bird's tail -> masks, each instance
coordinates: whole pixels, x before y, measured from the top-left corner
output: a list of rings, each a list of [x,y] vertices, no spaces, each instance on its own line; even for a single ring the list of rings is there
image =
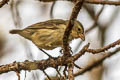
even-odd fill
[[[16,34],[22,31],[23,30],[10,30],[9,33],[14,34]]]

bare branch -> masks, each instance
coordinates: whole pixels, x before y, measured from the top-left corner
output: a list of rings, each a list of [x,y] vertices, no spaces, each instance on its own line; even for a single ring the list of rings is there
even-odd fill
[[[103,53],[105,54],[105,55],[93,63],[90,64],[80,70],[73,75],[76,76],[77,76],[82,74],[86,72],[99,65],[106,59],[109,57],[110,57],[115,54],[119,51],[120,51],[120,47],[118,48],[112,52]]]
[[[88,48],[90,44],[89,43],[83,47],[81,51],[80,49],[80,52],[77,54],[73,56],[75,62],[80,56],[81,56],[85,53]]]
[[[70,80],[74,80],[73,70],[74,66],[74,65],[75,64],[71,63],[69,64],[68,65],[68,79]]]
[[[110,5],[114,5],[119,6],[120,5],[120,1],[108,1],[96,0],[86,0],[85,3],[95,4],[99,4],[106,5],[104,4]]]
[[[2,0],[0,3],[0,9],[2,7],[10,1],[8,0]]]
[[[28,71],[32,70],[36,70],[38,69],[43,71],[44,70],[49,67],[51,67],[55,68],[59,66],[64,66],[68,65],[69,69],[68,70],[68,74],[72,74],[71,70],[72,71],[74,63],[73,62],[77,60],[80,56],[84,54],[84,53],[89,51],[89,52],[93,52],[94,51],[95,53],[96,49],[95,50],[93,48],[92,51],[90,51],[88,50],[92,50],[87,48],[89,47],[89,44],[87,44],[87,45],[85,45],[81,51],[77,54],[73,56],[69,57],[66,59],[66,57],[64,56],[56,58],[50,58],[45,60],[35,61],[27,61],[27,60],[24,62],[15,62],[10,64],[2,65],[0,67],[0,74],[10,72],[8,71],[13,71],[17,72],[16,71],[20,72],[22,70],[30,70]],[[81,74],[87,71],[92,68],[96,65],[98,64],[108,57],[111,56],[120,50],[120,48],[117,49],[113,52],[109,52],[109,55],[107,52],[106,54],[103,58],[99,60],[94,64],[92,64],[85,68],[81,70],[80,71],[79,73]],[[111,44],[100,49],[97,49],[98,50],[100,50],[97,52],[104,52],[104,51],[109,49],[119,44],[120,44],[120,40],[118,40],[116,41]],[[70,76],[72,75],[67,75]],[[70,67],[69,65],[70,63]],[[71,65],[72,63],[73,65]]]
[[[74,9],[73,7],[72,13],[69,20],[67,27],[64,33],[63,40],[63,52],[65,57],[69,58],[71,56],[69,48],[68,40],[69,36],[74,24],[74,19],[75,21],[81,8],[84,2],[84,0],[78,0],[75,4]],[[74,80],[73,71],[74,66],[73,62],[74,64],[73,59],[70,59],[70,62],[66,65],[68,65],[68,79],[70,80]]]
[[[120,1],[108,1],[96,0],[85,0],[85,3],[94,4],[109,5],[113,5],[118,6],[120,5]],[[38,1],[47,2],[60,1],[69,1],[76,2],[78,0],[40,0]]]
[[[17,77],[18,75],[18,80],[20,80],[20,73],[16,71]]]
[[[43,70],[43,73],[46,75],[49,80],[52,80],[47,73]]]
[[[98,53],[103,52],[113,47],[115,47],[115,46],[120,44],[120,39],[116,41],[102,48],[98,49],[87,49],[86,51],[94,54]]]
[[[80,0],[77,2],[76,3],[72,11],[71,17],[70,18],[66,29],[64,34],[63,41],[63,47],[64,55],[70,56],[69,47],[68,40],[69,36],[74,24],[74,20],[76,19],[81,8],[83,4],[84,0]]]
[[[91,15],[93,13],[90,14],[92,18],[94,19],[94,23],[90,28],[85,31],[85,33],[87,33],[93,29],[98,25],[98,22],[97,22],[99,18],[99,17],[104,9],[104,6],[103,6],[96,16],[95,15],[95,19],[94,16]],[[86,8],[87,10],[87,7]]]

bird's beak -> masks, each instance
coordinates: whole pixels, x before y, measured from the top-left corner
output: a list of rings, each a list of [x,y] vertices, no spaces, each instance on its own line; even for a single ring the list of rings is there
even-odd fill
[[[79,36],[84,42],[85,40],[85,35],[83,34],[79,34]]]

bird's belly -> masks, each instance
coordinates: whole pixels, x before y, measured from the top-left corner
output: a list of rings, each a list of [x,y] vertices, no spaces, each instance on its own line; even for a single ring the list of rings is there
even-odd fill
[[[33,43],[39,48],[41,49],[51,50],[57,47],[61,47],[62,46],[62,36],[60,34],[56,34],[55,32],[49,32],[48,34],[46,33],[44,36],[43,34],[40,35],[40,33],[37,34],[34,34],[34,36],[32,38]],[[36,36],[34,37],[34,36]],[[39,35],[38,35],[39,34]]]
[[[36,46],[38,46],[41,49],[51,50],[57,47],[61,47],[62,46],[62,41],[54,41],[55,40],[51,41],[51,39],[48,39],[48,41],[39,40],[39,41],[34,42],[36,44]],[[49,42],[48,42],[49,41]]]

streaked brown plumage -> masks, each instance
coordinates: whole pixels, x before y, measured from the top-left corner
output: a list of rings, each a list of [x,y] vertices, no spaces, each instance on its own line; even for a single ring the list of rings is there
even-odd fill
[[[66,29],[66,26],[68,22],[68,20],[54,19],[53,20],[49,20],[44,22],[40,22],[27,27],[28,28],[26,28],[22,30],[11,30],[10,33],[14,34],[18,34],[22,36],[27,39],[31,40],[38,48],[42,49],[51,50],[57,47],[61,47],[62,45],[62,41],[65,29]],[[80,38],[83,40],[85,40],[84,31],[84,29],[82,25],[79,21],[75,21],[75,23],[72,30],[70,35],[69,38],[69,42],[73,40],[73,39]]]

